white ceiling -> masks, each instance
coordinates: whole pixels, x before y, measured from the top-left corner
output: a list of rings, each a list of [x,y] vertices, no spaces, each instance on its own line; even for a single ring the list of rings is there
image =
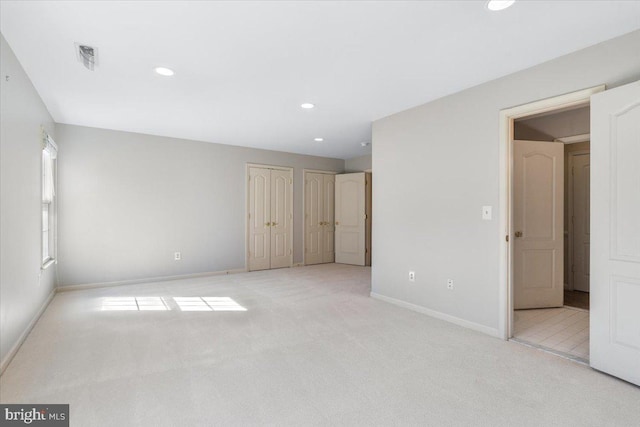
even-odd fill
[[[357,1],[273,2],[195,2],[181,1],[95,2],[1,1],[1,30],[57,122],[317,155],[348,158],[370,153],[370,147],[363,148],[359,143],[371,140],[371,121],[640,28],[640,1],[520,1],[503,12],[488,12],[484,1],[372,2]],[[75,60],[74,42],[89,44],[99,49],[99,66],[91,73]],[[152,71],[155,66],[168,66],[177,72],[173,78],[160,77]],[[302,110],[299,106],[303,101],[317,104],[315,110]],[[324,143],[313,142],[314,137],[324,137]]]

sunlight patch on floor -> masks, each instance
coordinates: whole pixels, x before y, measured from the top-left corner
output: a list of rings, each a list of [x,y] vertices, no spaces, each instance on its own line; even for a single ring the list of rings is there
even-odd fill
[[[173,299],[181,311],[248,311],[232,299],[228,297],[174,297]]]
[[[108,297],[102,299],[101,311],[171,311],[173,305],[176,310],[183,311],[246,311],[248,310],[229,297]]]

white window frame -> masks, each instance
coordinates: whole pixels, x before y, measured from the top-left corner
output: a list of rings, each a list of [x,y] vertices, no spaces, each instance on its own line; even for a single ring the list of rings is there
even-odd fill
[[[57,262],[57,173],[57,154],[58,148],[53,139],[43,131],[43,136],[41,160],[41,251],[42,270],[46,269],[51,265]],[[49,168],[47,168],[47,162],[49,162]],[[45,211],[46,213],[46,223],[45,220]]]

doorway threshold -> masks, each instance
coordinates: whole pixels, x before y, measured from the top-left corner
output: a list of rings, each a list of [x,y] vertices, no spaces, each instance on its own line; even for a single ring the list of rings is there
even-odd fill
[[[586,366],[590,366],[589,362],[587,359],[556,350],[538,344],[532,343],[512,336],[509,340],[521,345],[523,345],[532,348],[564,358],[572,361]]]

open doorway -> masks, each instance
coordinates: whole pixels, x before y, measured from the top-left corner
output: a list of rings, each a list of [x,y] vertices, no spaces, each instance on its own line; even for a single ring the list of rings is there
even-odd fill
[[[513,214],[514,235],[513,250],[513,338],[517,340],[583,361],[589,360],[589,293],[590,199],[590,108],[588,104],[549,111],[516,119],[513,125]]]
[[[499,305],[500,313],[498,328],[503,339],[514,339],[514,317],[515,246],[517,230],[514,215],[514,121],[544,113],[565,111],[589,105],[591,111],[590,124],[591,141],[590,172],[590,226],[589,293],[590,305],[588,315],[590,326],[588,334],[589,345],[588,362],[591,367],[640,386],[640,336],[636,327],[640,322],[640,314],[635,303],[640,296],[640,224],[637,220],[640,215],[640,201],[636,183],[640,181],[640,169],[637,164],[640,153],[640,146],[637,142],[640,134],[640,80],[608,90],[602,85],[500,110],[500,221],[501,256],[499,261],[500,281]],[[560,291],[564,300],[564,287],[561,279]]]

